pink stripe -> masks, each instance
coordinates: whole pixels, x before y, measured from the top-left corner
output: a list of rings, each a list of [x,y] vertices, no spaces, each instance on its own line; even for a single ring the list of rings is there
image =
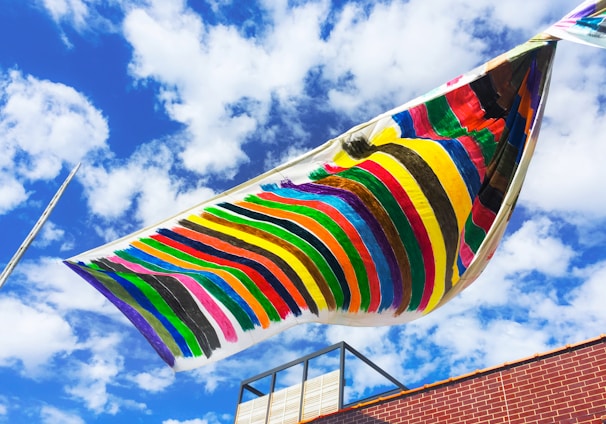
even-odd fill
[[[236,342],[238,339],[237,334],[230,320],[216,303],[205,291],[198,283],[197,281],[189,276],[151,271],[143,266],[129,262],[117,256],[107,258],[115,263],[123,265],[135,272],[144,274],[169,276],[175,278],[183,284],[200,302],[204,308],[212,317],[219,326],[226,340],[230,342]]]
[[[459,252],[460,257],[463,264],[466,268],[470,265],[475,255],[474,253],[464,240],[465,232],[463,231],[461,239],[460,247]]]
[[[435,131],[429,120],[426,108],[424,104],[423,104],[418,106],[414,107],[409,110],[412,120],[414,124],[414,129],[417,136],[421,138],[430,138],[434,140],[440,140],[445,138],[438,135]]]
[[[485,176],[486,170],[486,165],[484,161],[484,157],[481,149],[476,141],[470,136],[462,136],[457,139],[461,144],[464,148],[477,169],[481,181],[483,181]]]

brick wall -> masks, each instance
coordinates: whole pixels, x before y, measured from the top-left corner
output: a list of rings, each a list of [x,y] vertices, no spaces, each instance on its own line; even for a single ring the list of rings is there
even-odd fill
[[[579,423],[606,424],[606,335],[597,339],[541,355],[422,388],[364,404],[324,417],[313,420],[313,424],[375,424],[476,423],[546,424],[551,423],[574,424]]]

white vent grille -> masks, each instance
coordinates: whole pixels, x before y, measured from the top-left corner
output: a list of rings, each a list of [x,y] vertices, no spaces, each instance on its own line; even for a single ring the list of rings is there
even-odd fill
[[[238,424],[266,424],[267,407],[269,396],[266,395],[261,397],[245,402],[239,404],[238,406],[235,423]]]
[[[299,410],[301,398],[301,384],[277,391],[272,394],[272,399],[270,409],[270,416],[268,422],[270,424],[295,424],[299,422]]]
[[[339,390],[340,372],[337,370],[332,372],[307,381],[305,383],[305,389],[303,405],[303,411],[302,418],[305,420],[314,418],[326,414],[338,411],[339,403]]]
[[[272,392],[269,413],[267,418],[268,394],[250,401],[239,403],[237,411],[235,424],[295,424],[299,422],[299,414],[301,402],[301,384]],[[300,417],[305,420],[312,419],[322,415],[338,411],[339,397],[340,371],[336,370],[327,374],[305,381],[303,399],[303,412]]]

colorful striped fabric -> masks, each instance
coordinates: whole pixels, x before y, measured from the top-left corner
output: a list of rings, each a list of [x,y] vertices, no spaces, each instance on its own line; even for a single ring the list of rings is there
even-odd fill
[[[298,159],[162,223],[66,261],[67,265],[96,287],[130,319],[162,357],[175,370],[190,369],[231,355],[298,323],[313,322],[371,326],[404,323],[427,314],[456,295],[480,274],[497,247],[518,194],[536,141],[557,40],[538,37],[415,100],[355,128]]]
[[[545,33],[561,39],[573,41],[599,47],[606,48],[606,0],[586,1],[554,25],[546,30]]]

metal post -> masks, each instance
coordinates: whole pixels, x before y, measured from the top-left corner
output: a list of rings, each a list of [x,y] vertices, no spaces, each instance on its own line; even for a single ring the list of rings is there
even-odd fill
[[[345,380],[345,343],[342,341],[340,351],[340,379],[339,390],[338,409],[341,410],[343,409],[344,401],[344,390],[346,381]]]
[[[305,383],[307,379],[308,375],[309,362],[309,358],[304,361],[304,366],[302,380],[299,409],[299,414],[298,421],[302,421],[303,411],[304,402],[305,388]]]
[[[268,424],[270,415],[271,405],[274,390],[275,390],[276,377],[277,373],[275,371],[272,375],[271,383],[270,388],[268,395],[268,401],[266,415],[265,420],[265,424]]]
[[[80,166],[79,162],[71,172],[56,193],[24,241],[16,252],[0,275],[0,289],[4,285],[13,270],[44,224],[68,185],[75,175]]]

